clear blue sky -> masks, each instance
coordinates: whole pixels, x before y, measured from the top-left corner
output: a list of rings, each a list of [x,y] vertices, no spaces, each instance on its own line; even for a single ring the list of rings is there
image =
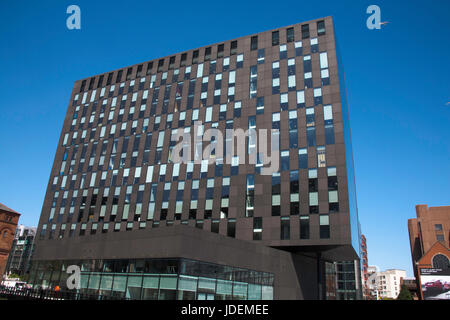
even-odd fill
[[[329,15],[333,16],[347,78],[360,223],[368,242],[369,265],[378,265],[381,269],[394,268],[406,269],[408,276],[412,275],[407,226],[407,218],[415,218],[415,204],[426,204],[430,206],[450,205],[450,103],[449,69],[450,29],[450,0],[412,1],[327,1],[228,1],[224,2],[200,1],[74,1],[4,1],[0,2],[0,202],[22,213],[20,224],[37,225],[52,164],[74,81],[97,74],[189,49]],[[366,25],[366,7],[376,3],[381,9],[382,20],[391,22],[380,30],[367,30]],[[81,31],[66,29],[66,7],[75,3],[81,7]]]

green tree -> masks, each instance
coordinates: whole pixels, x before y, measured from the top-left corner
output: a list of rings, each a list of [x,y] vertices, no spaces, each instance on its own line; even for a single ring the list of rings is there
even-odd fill
[[[401,290],[397,298],[397,300],[413,300],[413,297],[410,292],[407,288],[406,285],[402,285]]]

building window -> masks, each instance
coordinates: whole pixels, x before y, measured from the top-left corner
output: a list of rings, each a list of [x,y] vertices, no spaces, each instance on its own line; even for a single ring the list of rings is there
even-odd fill
[[[227,225],[227,236],[235,238],[236,232],[236,219],[229,219]]]
[[[277,173],[273,173],[272,176],[272,216],[280,216],[280,205],[281,185],[280,174],[279,172]]]
[[[280,239],[283,240],[289,240],[290,238],[290,218],[288,217],[281,217],[281,219],[280,224],[281,222],[280,231]]]
[[[236,41],[232,41],[230,47],[230,55],[235,55],[237,53],[237,49],[238,45],[237,40]]]
[[[319,212],[318,201],[318,182],[317,169],[309,169],[308,173],[308,177],[309,199],[309,213],[311,214],[315,214]]]
[[[330,237],[330,233],[329,216],[327,215],[320,215],[319,219],[320,231],[320,238],[323,239],[329,239]]]
[[[297,41],[299,42],[295,42],[294,46],[295,50],[295,55],[298,56],[302,56],[303,54],[302,45],[302,41]]]
[[[162,72],[164,65],[164,59],[160,59],[158,62],[157,72]]]
[[[243,67],[244,54],[243,56],[243,54],[239,54],[238,56],[237,54],[236,61],[236,68],[238,69]]]
[[[443,230],[442,225],[443,224],[435,224],[435,231],[442,231]]]
[[[315,106],[321,104],[322,104],[322,89],[320,88],[314,88],[313,94],[314,96],[314,104]]]
[[[252,36],[251,39],[251,51],[259,49],[258,48],[258,36]]]
[[[317,22],[317,26],[318,36],[324,35],[326,34],[325,27],[325,22],[322,20]]]
[[[272,34],[272,46],[279,45],[279,31],[273,31]]]
[[[207,47],[206,49],[205,47],[205,54],[204,61],[209,61],[211,58],[211,47]]]
[[[307,149],[305,148],[301,149],[299,149],[298,153],[299,169],[307,169],[308,167],[308,160]]]
[[[305,39],[310,37],[309,29],[309,25],[307,24],[301,26],[302,39]]]
[[[264,49],[259,49],[258,52],[257,64],[263,64],[265,61],[265,49],[263,48]]]
[[[317,53],[319,51],[318,40],[317,38],[311,38],[310,41],[311,53]]]
[[[294,60],[293,58],[288,60],[288,91],[295,91],[296,89],[296,75],[295,58]]]
[[[220,58],[224,56],[224,44],[220,44],[219,46],[218,44],[217,54],[217,58]]]
[[[265,113],[264,112],[264,97],[258,97],[257,100],[256,109],[256,113],[257,115]]]
[[[287,57],[287,46],[285,43],[284,45],[280,45],[279,50],[280,60],[288,58]]]
[[[284,111],[288,110],[288,93],[283,93],[281,94],[280,95],[280,107],[282,111]]]
[[[289,150],[283,150],[285,151],[281,151],[280,155],[281,157],[281,171],[289,171]]]
[[[250,99],[257,97],[257,65],[250,67]]]
[[[318,146],[316,152],[317,150],[317,168],[326,167],[326,151],[324,146]]]
[[[291,27],[286,30],[287,41],[288,43],[291,42],[295,41],[294,36],[294,28]]]
[[[305,106],[305,101],[304,90],[299,90],[301,91],[297,91],[297,108],[304,108]]]
[[[262,240],[262,230],[263,232],[262,223],[262,217],[254,217],[253,220],[253,240]]]
[[[147,65],[146,75],[150,75],[152,71],[153,67],[153,62],[148,62]],[[109,80],[109,75],[108,78]],[[108,83],[107,84],[108,86]]]
[[[324,120],[325,136],[326,144],[334,144],[335,142],[333,118],[332,106],[331,105],[327,105],[323,107],[324,115]]]
[[[254,175],[247,175],[247,180],[246,199],[246,217],[253,217],[254,211]]]
[[[297,111],[295,110],[291,110],[293,111],[289,111],[289,147],[292,148],[297,148],[298,146],[298,140],[297,121]]]
[[[309,216],[300,216],[300,239],[309,239],[310,235],[309,220]]]
[[[444,255],[442,254],[438,254],[433,257],[432,262],[433,268],[447,270],[450,268],[450,262],[448,258]]]

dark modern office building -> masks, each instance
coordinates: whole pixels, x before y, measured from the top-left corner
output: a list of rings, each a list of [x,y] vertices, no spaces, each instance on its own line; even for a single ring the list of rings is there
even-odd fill
[[[327,17],[186,51],[77,81],[72,93],[57,149],[39,224],[30,282],[37,286],[66,288],[67,266],[75,264],[81,267],[81,292],[133,299],[337,299],[336,261],[360,261],[360,240],[349,119],[343,70],[339,62],[332,17]],[[225,134],[226,129],[267,130],[269,139],[279,142],[279,153],[274,153],[279,161],[279,170],[270,174],[265,173],[266,164],[258,142],[250,134],[243,140],[233,139],[237,148],[243,147],[245,156],[232,154],[231,161],[224,156],[231,153],[226,144],[208,137],[207,132],[213,128]],[[182,153],[188,152],[195,160],[207,146],[220,146],[196,163],[174,161],[178,144],[170,138],[182,133],[190,137],[192,149],[184,139]],[[353,290],[361,288],[360,273],[353,282]],[[257,161],[249,161],[252,154]]]

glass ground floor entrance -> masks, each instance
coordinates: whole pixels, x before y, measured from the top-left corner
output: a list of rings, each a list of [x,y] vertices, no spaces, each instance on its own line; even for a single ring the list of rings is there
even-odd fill
[[[33,261],[28,281],[34,288],[54,289],[57,285],[63,290],[68,290],[67,281],[71,274],[67,272],[68,267],[72,265],[78,266],[80,270],[79,289],[73,289],[82,294],[105,296],[120,299],[149,300],[273,300],[273,291],[274,275],[269,273],[181,258],[172,259],[104,259],[52,261]]]

